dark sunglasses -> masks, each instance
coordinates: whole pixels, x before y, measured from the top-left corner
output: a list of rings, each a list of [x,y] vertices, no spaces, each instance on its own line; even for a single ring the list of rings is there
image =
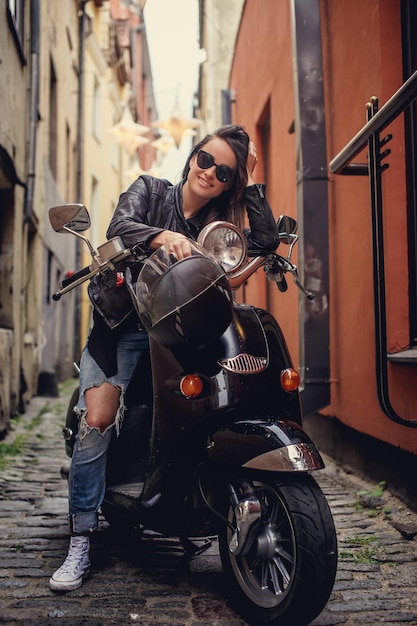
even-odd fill
[[[232,181],[235,174],[235,170],[224,164],[217,165],[214,161],[214,157],[209,153],[203,150],[199,150],[197,153],[197,165],[202,169],[208,169],[215,165],[216,169],[216,176],[219,181],[223,183],[227,183]]]

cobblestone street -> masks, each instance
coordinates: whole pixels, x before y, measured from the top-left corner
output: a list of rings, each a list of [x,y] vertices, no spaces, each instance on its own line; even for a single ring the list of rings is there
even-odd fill
[[[35,398],[0,446],[0,623],[10,625],[123,625],[127,624],[185,626],[242,626],[246,623],[230,608],[223,594],[224,584],[216,542],[204,554],[187,561],[178,542],[147,534],[139,543],[131,536],[119,536],[103,521],[92,543],[92,574],[82,588],[64,595],[57,595],[49,589],[49,576],[61,563],[67,551],[67,485],[60,475],[60,465],[68,464],[61,436],[67,401],[75,382],[62,390],[59,398]],[[375,486],[345,473],[328,460],[326,469],[316,475],[333,511],[339,542],[339,565],[335,587],[328,605],[312,625],[378,626],[382,625],[417,624],[417,609],[415,601],[417,573],[417,515],[386,491],[374,493]]]

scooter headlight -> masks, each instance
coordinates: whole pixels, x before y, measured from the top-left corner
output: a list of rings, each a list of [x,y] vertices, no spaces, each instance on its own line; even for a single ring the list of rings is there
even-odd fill
[[[218,221],[207,225],[201,232],[197,241],[209,254],[211,254],[222,267],[226,274],[232,273],[239,269],[245,261],[247,252],[247,248],[246,239],[239,229],[232,224],[222,221]]]

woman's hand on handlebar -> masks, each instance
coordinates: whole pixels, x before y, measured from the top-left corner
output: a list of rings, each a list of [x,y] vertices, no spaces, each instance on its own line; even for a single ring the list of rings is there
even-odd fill
[[[156,250],[161,247],[164,246],[168,254],[172,254],[179,260],[191,256],[192,252],[192,241],[183,234],[167,230],[159,232],[152,240],[149,245],[152,250]]]

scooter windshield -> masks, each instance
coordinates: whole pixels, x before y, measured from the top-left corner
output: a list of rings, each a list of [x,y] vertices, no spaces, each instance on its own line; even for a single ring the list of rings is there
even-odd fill
[[[157,250],[145,261],[137,281],[135,291],[138,312],[143,325],[156,340],[168,347],[197,347],[206,345],[221,335],[230,323],[232,316],[232,298],[228,278],[219,263],[198,244],[194,244],[191,256],[178,261],[174,255],[167,254],[164,246]]]

